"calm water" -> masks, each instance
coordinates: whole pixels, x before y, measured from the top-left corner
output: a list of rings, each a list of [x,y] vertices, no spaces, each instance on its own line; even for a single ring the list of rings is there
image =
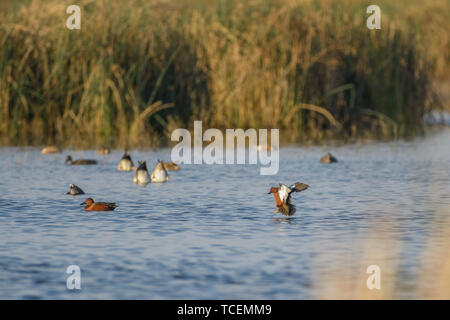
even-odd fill
[[[378,143],[337,147],[283,148],[280,152],[280,170],[276,176],[259,176],[259,166],[249,165],[232,166],[184,165],[179,172],[170,172],[171,182],[140,187],[132,183],[133,174],[115,170],[123,151],[113,151],[109,156],[98,156],[95,151],[71,151],[73,157],[96,158],[101,162],[96,166],[65,166],[64,161],[68,151],[58,155],[41,155],[36,148],[0,148],[0,299],[28,298],[59,299],[73,298],[204,299],[252,298],[295,299],[319,297],[326,286],[325,280],[335,274],[337,266],[345,266],[345,272],[364,276],[368,264],[397,265],[396,297],[411,297],[411,289],[418,288],[417,276],[428,260],[423,258],[427,251],[428,240],[433,237],[435,249],[449,242],[443,230],[449,229],[450,185],[450,129],[426,137],[404,142]],[[287,219],[275,213],[273,196],[267,194],[270,187],[282,182],[288,184],[297,181],[308,183],[311,188],[292,197],[298,211],[293,218]],[[75,183],[97,201],[116,201],[119,205],[115,212],[85,213],[79,204],[87,197],[66,195],[70,183]],[[72,292],[66,288],[66,268],[70,265],[80,265],[82,290]],[[158,158],[169,159],[170,149],[155,151],[135,151],[131,153],[134,161],[146,159],[150,169]],[[331,165],[320,164],[318,160],[326,151],[331,151],[341,162]],[[383,261],[370,256],[371,249],[385,252]],[[392,241],[395,246],[383,247],[387,240]]]

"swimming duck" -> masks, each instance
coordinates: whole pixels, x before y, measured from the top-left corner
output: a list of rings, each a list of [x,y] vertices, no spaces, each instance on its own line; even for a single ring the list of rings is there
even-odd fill
[[[127,151],[125,151],[125,152],[120,161],[119,160],[118,170],[121,171],[127,171],[136,170],[136,168],[133,163],[131,158]]]
[[[70,184],[70,189],[68,193],[67,191],[67,194],[74,195],[84,194],[84,191],[80,188],[77,186],[73,184]]]
[[[158,162],[156,166],[151,175],[151,182],[165,182],[170,181],[169,175],[168,174],[164,166],[164,162],[162,160],[158,160]]]
[[[146,184],[150,182],[148,171],[146,165],[146,161],[140,162],[142,161],[138,161],[139,165],[136,171],[135,175],[133,179],[133,182],[137,184]]]
[[[87,198],[84,202],[79,205],[85,205],[84,210],[89,211],[110,211],[115,209],[118,205],[114,203],[98,202],[94,202],[93,198]]]
[[[95,160],[87,159],[83,159],[73,160],[71,156],[69,155],[68,155],[65,161],[67,164],[72,165],[92,165],[97,164],[97,161]]]
[[[55,146],[46,146],[48,147],[44,147],[41,151],[41,154],[48,154],[59,153],[61,152],[59,148]]]
[[[167,171],[175,171],[180,170],[180,166],[177,164],[173,162],[164,162],[164,167],[166,170]]]
[[[110,154],[110,149],[108,148],[101,148],[97,150],[97,153],[100,155],[106,155]]]
[[[279,188],[275,187],[271,187],[269,194],[273,192],[277,209],[275,212],[278,212],[286,216],[293,216],[296,210],[295,206],[291,202],[291,194],[294,192],[300,192],[307,189],[309,186],[306,184],[297,182],[289,187],[283,184],[279,184]]]
[[[320,162],[323,163],[333,163],[338,162],[336,158],[332,155],[330,154],[332,153],[328,153],[320,159]]]

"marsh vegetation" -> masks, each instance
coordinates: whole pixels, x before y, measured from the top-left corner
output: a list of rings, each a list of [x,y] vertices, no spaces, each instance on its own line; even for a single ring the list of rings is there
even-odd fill
[[[82,11],[82,30],[66,30],[66,3],[52,0],[48,1],[3,1],[0,16],[0,140],[3,145],[21,145],[55,143],[61,146],[85,147],[90,146],[130,147],[164,145],[170,140],[170,132],[177,127],[192,128],[193,120],[201,120],[211,128],[281,128],[281,141],[288,142],[316,143],[329,139],[351,140],[369,138],[390,138],[421,133],[423,113],[439,106],[432,89],[431,81],[449,76],[448,1],[438,0],[425,3],[418,1],[378,1],[382,11],[382,30],[368,30],[366,26],[366,4],[359,1],[205,1],[78,1]]]

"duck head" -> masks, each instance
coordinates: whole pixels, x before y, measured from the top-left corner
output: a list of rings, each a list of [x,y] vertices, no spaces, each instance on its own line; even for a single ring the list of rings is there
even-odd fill
[[[68,155],[65,161],[65,163],[72,164],[73,160],[71,156],[69,155]]]
[[[277,193],[278,192],[278,188],[276,187],[271,187],[270,192],[269,190],[268,194],[274,193]]]
[[[87,198],[84,202],[79,205],[86,205],[88,206],[94,203],[94,200],[91,198]]]
[[[67,194],[74,195],[84,194],[84,191],[80,188],[77,186],[73,184],[70,184],[70,189],[68,193],[67,191]]]

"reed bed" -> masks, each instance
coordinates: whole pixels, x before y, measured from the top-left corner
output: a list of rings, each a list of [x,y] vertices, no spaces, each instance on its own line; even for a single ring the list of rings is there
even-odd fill
[[[281,128],[281,140],[288,142],[318,142],[330,139],[389,138],[422,133],[422,115],[436,105],[431,84],[434,77],[446,77],[449,69],[449,36],[444,24],[448,19],[448,1],[436,0],[423,9],[421,2],[400,1],[405,7],[382,0],[382,30],[367,30],[366,25],[366,3],[358,1],[315,1],[261,0],[247,1],[111,1],[78,1],[82,11],[81,31],[65,29],[67,1],[31,1],[3,2],[0,14],[0,143],[21,145],[53,143],[65,146],[92,147],[103,145],[118,147],[142,147],[168,144],[173,129],[180,127],[192,129],[193,120],[203,120],[204,127],[227,128]],[[427,37],[430,29],[439,34]],[[427,19],[432,13],[434,18],[430,24]]]

